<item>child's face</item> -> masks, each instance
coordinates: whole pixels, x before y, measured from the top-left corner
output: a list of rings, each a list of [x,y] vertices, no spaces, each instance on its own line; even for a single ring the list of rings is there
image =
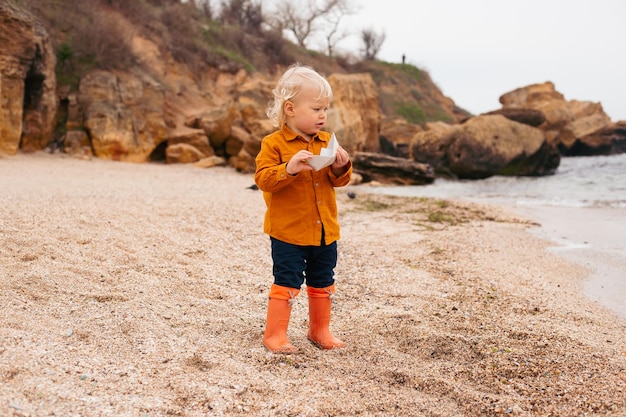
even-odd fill
[[[319,97],[319,91],[312,88],[304,88],[299,94],[287,103],[285,111],[287,118],[287,124],[292,130],[308,139],[318,133],[321,128],[325,125],[330,99],[323,97]]]

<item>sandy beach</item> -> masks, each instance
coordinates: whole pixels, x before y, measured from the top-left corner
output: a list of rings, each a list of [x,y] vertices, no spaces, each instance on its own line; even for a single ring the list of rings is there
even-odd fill
[[[290,356],[269,354],[261,344],[269,286],[272,282],[269,240],[262,230],[264,207],[261,192],[249,189],[254,177],[226,168],[201,169],[190,165],[134,164],[39,153],[0,158],[0,416],[498,416],[626,416],[626,320],[585,294],[584,282],[591,270],[550,250],[554,243],[532,232],[535,222],[503,207],[436,199],[395,197],[360,193],[351,200],[344,189],[337,189],[342,229],[332,330],[348,344],[344,350],[320,351],[306,340],[308,314],[306,294],[300,294],[294,307],[288,335],[301,352]]]

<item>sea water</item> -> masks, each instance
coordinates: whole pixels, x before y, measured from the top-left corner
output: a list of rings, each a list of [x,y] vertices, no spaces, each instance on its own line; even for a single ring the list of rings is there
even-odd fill
[[[421,186],[356,186],[354,191],[401,196],[416,196],[449,199],[456,199],[508,207],[519,213],[537,221],[541,226],[532,232],[555,243],[552,250],[567,258],[588,268],[591,274],[583,284],[586,295],[626,320],[626,154],[608,156],[576,157],[563,157],[555,175],[536,177],[519,177],[495,176],[481,180],[458,180],[436,179],[433,184]]]

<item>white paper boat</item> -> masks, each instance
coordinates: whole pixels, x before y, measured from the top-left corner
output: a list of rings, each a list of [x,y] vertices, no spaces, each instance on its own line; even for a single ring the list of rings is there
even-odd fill
[[[335,134],[333,133],[327,147],[320,150],[320,155],[315,155],[311,157],[307,158],[307,163],[316,171],[330,165],[335,161],[336,157],[336,153],[338,149],[338,143]]]

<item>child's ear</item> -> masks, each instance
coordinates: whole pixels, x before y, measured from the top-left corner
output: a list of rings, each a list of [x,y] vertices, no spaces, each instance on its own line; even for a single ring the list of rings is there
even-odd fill
[[[288,100],[284,103],[284,111],[287,116],[293,116],[294,110],[294,104],[292,101]]]

